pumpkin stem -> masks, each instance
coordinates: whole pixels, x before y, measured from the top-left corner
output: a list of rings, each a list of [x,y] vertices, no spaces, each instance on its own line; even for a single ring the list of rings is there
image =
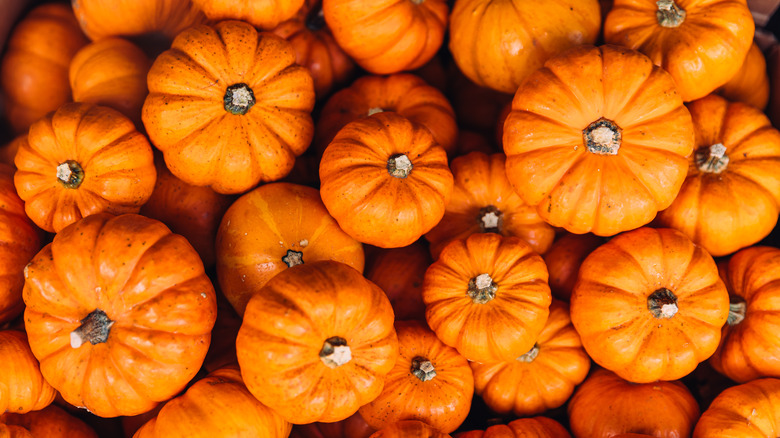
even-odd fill
[[[729,157],[725,154],[726,148],[723,144],[719,143],[710,146],[698,149],[695,153],[695,162],[700,172],[707,173],[711,173],[718,174],[727,168],[729,161]]]
[[[346,340],[340,337],[333,337],[326,339],[319,354],[321,361],[330,368],[336,368],[349,362],[352,358],[350,349],[347,345]]]
[[[83,181],[85,174],[83,169],[79,163],[73,160],[67,160],[56,167],[56,174],[57,178],[64,187],[72,189],[75,189],[79,187]]]
[[[517,362],[518,361],[525,363],[530,363],[534,361],[538,355],[540,350],[538,344],[535,344],[532,348],[531,350],[517,358]]]
[[[388,172],[394,177],[399,178],[406,178],[411,172],[413,168],[412,162],[410,160],[405,154],[394,154],[388,159],[387,164],[387,168]]]
[[[246,83],[239,83],[229,86],[227,89],[223,99],[224,105],[224,109],[234,115],[243,115],[247,113],[256,102],[253,91]]]
[[[423,382],[425,382],[433,379],[437,374],[434,366],[430,360],[421,356],[417,356],[412,359],[411,373]]]
[[[600,155],[617,155],[621,144],[622,134],[622,130],[613,121],[603,118],[601,118],[592,123],[582,131],[584,144],[589,152]]]
[[[314,32],[318,31],[322,29],[326,26],[326,22],[324,18],[324,12],[320,6],[309,14],[305,22],[306,27],[311,31]]]
[[[288,267],[292,267],[298,265],[304,264],[303,258],[303,254],[304,253],[288,249],[286,255],[282,257],[282,260]]]
[[[732,297],[729,307],[729,312],[727,320],[727,324],[730,326],[734,326],[739,324],[745,319],[746,315],[746,302],[740,297]]]
[[[657,20],[660,26],[667,28],[675,28],[681,25],[685,20],[687,14],[686,11],[679,7],[674,0],[658,0],[656,3],[658,9],[656,13]]]
[[[499,209],[492,205],[480,209],[477,218],[482,233],[495,233],[500,234],[503,227],[503,214]]]
[[[82,320],[80,326],[70,334],[70,343],[72,348],[78,348],[86,342],[89,342],[94,345],[106,342],[110,332],[110,329],[114,322],[108,318],[105,312],[99,309],[95,309]]]
[[[494,282],[489,274],[483,273],[473,278],[469,281],[467,294],[475,304],[484,304],[494,299],[498,288],[498,285]]]
[[[678,311],[677,298],[672,291],[666,288],[660,288],[652,293],[648,298],[647,301],[648,308],[655,318],[660,319],[671,319]]]
[[[384,112],[384,109],[379,107],[373,107],[368,110],[367,114],[369,117],[375,114],[379,113]]]

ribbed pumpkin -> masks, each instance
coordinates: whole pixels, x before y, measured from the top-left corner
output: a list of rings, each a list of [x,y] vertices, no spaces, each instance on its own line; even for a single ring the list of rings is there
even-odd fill
[[[553,296],[560,300],[569,301],[578,276],[580,266],[586,257],[594,250],[604,243],[604,239],[592,234],[575,234],[567,233],[556,240],[548,252],[543,255],[549,274],[549,283]]]
[[[693,432],[693,438],[756,438],[775,437],[780,434],[780,380],[772,378],[754,380],[740,385],[729,387],[716,397],[699,419]]]
[[[11,412],[19,414],[40,410],[51,404],[55,397],[56,393],[53,387],[42,377],[38,362],[31,350],[24,332],[13,330],[1,330],[0,335],[0,355],[3,359],[0,369],[0,413]]]
[[[24,300],[26,305],[24,319],[31,349],[39,361],[42,374],[69,404],[84,408],[101,417],[141,414],[177,394],[199,370],[208,348],[216,315],[214,289],[195,250],[183,237],[173,234],[159,221],[131,214],[114,217],[104,212],[85,218],[61,230],[50,244],[43,248],[25,268]]]
[[[452,438],[449,434],[441,432],[423,422],[414,420],[404,420],[392,424],[372,434],[369,438]]]
[[[385,249],[377,248],[367,252],[366,257],[365,277],[373,282],[385,292],[389,299],[393,308],[396,320],[403,320],[412,319],[424,321],[425,317],[425,306],[422,296],[423,284],[425,272],[432,262],[428,248],[420,242],[416,242],[406,247]]]
[[[507,175],[515,190],[527,204],[535,206],[542,219],[554,226],[579,234],[587,232],[607,236],[639,227],[651,221],[658,212],[671,204],[683,183],[694,142],[693,122],[676,89],[672,77],[639,52],[613,46],[579,46],[547,61],[545,67],[531,74],[515,94],[511,112],[504,125],[503,147],[507,157]]]
[[[381,393],[386,377],[396,362],[398,354],[398,342],[393,324],[393,309],[382,291],[353,268],[335,261],[319,261],[292,267],[276,275],[249,300],[235,345],[243,378],[250,392],[261,402],[294,424],[341,421],[356,413],[358,408],[374,399]]]
[[[195,5],[201,9],[212,22],[223,20],[240,20],[262,29],[272,29],[280,23],[294,17],[296,13],[304,4],[306,0],[192,0]]]
[[[535,417],[531,418],[523,418],[515,420],[505,425],[496,425],[488,427],[485,431],[472,431],[456,434],[453,438],[571,438],[571,436],[565,428],[559,423],[554,420],[544,417]]]
[[[15,159],[17,170],[14,176],[14,183],[19,195],[25,202],[25,212],[37,225],[47,231],[56,232],[86,216],[101,212],[114,214],[137,213],[151,195],[156,181],[152,149],[147,139],[137,131],[132,121],[114,109],[86,103],[69,103],[31,125],[27,140],[21,143]]]
[[[358,412],[346,419],[339,422],[331,423],[315,423],[294,426],[289,438],[369,438],[376,430],[368,425]]]
[[[235,21],[223,21],[211,27],[202,25],[189,28],[177,36],[170,48],[155,59],[148,76],[149,95],[143,106],[143,123],[153,144],[164,153],[167,167],[183,181],[196,186],[208,186],[220,193],[239,193],[247,191],[260,182],[280,179],[289,173],[296,157],[307,149],[313,134],[313,122],[310,114],[315,102],[312,78],[307,69],[296,64],[294,51],[290,43],[275,35],[257,31],[247,23]]]
[[[769,101],[770,85],[766,60],[759,46],[754,42],[749,50],[740,70],[734,77],[716,91],[720,95],[731,101],[739,101],[753,106],[761,110],[765,109]]]
[[[12,413],[0,414],[0,436],[2,436],[4,426],[16,430],[20,437],[31,438],[98,438],[98,434],[93,429],[80,419],[67,413],[66,411],[55,405],[50,405],[44,409],[23,414],[16,414]],[[17,436],[12,433],[11,438]]]
[[[316,189],[287,183],[275,183],[262,186],[242,196],[225,212],[217,233],[216,246],[218,279],[224,294],[239,314],[243,315],[247,303],[271,278],[293,266],[321,260],[334,260],[348,265],[362,273],[364,266],[364,255],[361,243],[352,238],[339,228],[338,224],[329,214],[322,202]]]

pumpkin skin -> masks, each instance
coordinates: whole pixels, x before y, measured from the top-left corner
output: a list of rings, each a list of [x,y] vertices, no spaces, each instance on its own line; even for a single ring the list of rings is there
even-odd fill
[[[100,212],[107,212],[112,214],[137,213],[151,195],[156,181],[152,149],[145,137],[137,131],[132,121],[114,109],[85,103],[69,103],[31,125],[27,140],[21,143],[15,159],[17,170],[14,176],[14,183],[19,195],[25,202],[25,212],[38,226],[47,231],[56,232],[86,216]]]
[[[506,175],[505,167],[506,157],[502,154],[493,154],[489,155],[479,152],[473,152],[464,156],[455,158],[451,163],[451,168],[454,178],[453,192],[442,219],[425,237],[431,244],[431,252],[434,258],[438,258],[443,248],[453,240],[466,238],[474,233],[495,233],[505,236],[519,237],[529,244],[535,252],[542,254],[549,250],[555,237],[555,230],[541,219],[533,206],[526,205],[519,195],[515,193]]]
[[[271,438],[288,438],[292,425],[255,399],[243,383],[238,365],[221,368],[212,372],[204,378],[199,380],[182,395],[167,402],[155,418],[149,421],[136,432],[133,438],[147,438],[181,436],[193,437],[238,436],[251,432],[250,435]]]
[[[547,59],[574,46],[595,43],[601,26],[600,8],[597,0],[555,0],[549,1],[516,0],[497,2],[486,0],[457,0],[451,14],[449,48],[460,70],[475,84],[505,93],[514,93],[527,76],[542,66]]]
[[[728,388],[718,395],[701,416],[693,432],[693,438],[757,438],[774,437],[780,434],[778,418],[780,418],[780,380],[772,378],[764,378]]]
[[[217,192],[226,194],[246,192],[260,182],[280,179],[289,173],[296,157],[304,152],[313,137],[313,122],[310,114],[315,102],[312,78],[307,69],[295,64],[295,54],[290,43],[275,35],[257,31],[246,23],[235,21],[218,22],[214,27],[202,25],[189,28],[177,36],[171,48],[156,58],[149,72],[147,84],[150,92],[143,105],[143,123],[153,144],[164,153],[166,164],[173,174],[190,185],[209,186]]]
[[[241,20],[261,29],[271,29],[286,20],[293,18],[302,6],[304,6],[305,0],[192,0],[195,5],[201,9],[212,22],[224,20]]]
[[[615,237],[591,253],[581,265],[570,305],[571,318],[587,352],[595,362],[631,382],[644,383],[659,380],[676,380],[688,374],[714,353],[720,340],[721,328],[726,322],[729,308],[728,293],[711,256],[677,230],[642,228]]]
[[[369,438],[376,430],[368,425],[358,412],[342,421],[333,423],[315,423],[304,425],[298,425],[294,426],[289,438]]]
[[[735,382],[742,383],[762,377],[780,377],[780,369],[775,358],[780,350],[780,343],[772,329],[780,310],[774,302],[780,291],[780,249],[768,247],[751,247],[738,252],[729,260],[727,268],[721,274],[729,291],[731,304],[728,322],[723,328],[721,342],[717,350],[710,359],[710,364],[719,372],[725,375]]]
[[[348,87],[340,90],[330,97],[323,108],[317,123],[314,143],[320,155],[341,129],[352,121],[368,117],[375,113],[389,111],[395,112],[415,123],[423,125],[431,132],[435,141],[451,155],[455,150],[458,133],[454,111],[444,94],[415,75],[404,73],[384,77],[376,76],[364,76],[358,79]]]
[[[752,44],[755,28],[754,22],[745,0],[729,0],[713,2],[705,0],[663,0],[657,4],[656,0],[616,0],[604,23],[604,39],[606,43],[619,45],[640,51],[649,57],[654,63],[670,73],[683,100],[687,102],[704,97],[726,83],[738,73]]]
[[[382,390],[386,376],[392,369],[398,354],[398,342],[393,324],[392,307],[382,291],[353,268],[335,261],[318,261],[295,266],[276,275],[250,299],[236,342],[237,355],[243,378],[250,392],[261,402],[294,424],[341,421],[354,414],[359,407],[376,398]]]
[[[235,311],[219,289],[217,291],[217,317],[212,332],[212,341],[204,361],[203,368],[208,372],[212,372],[220,368],[237,363],[235,344],[235,340],[241,325],[242,320]],[[143,421],[138,427],[139,427],[147,421]]]
[[[3,357],[2,373],[0,373],[0,386],[4,389],[0,393],[0,413],[10,412],[18,414],[24,414],[28,412],[40,410],[51,404],[55,397],[56,393],[53,387],[45,381],[40,371],[38,362],[31,351],[24,332],[13,330],[1,330],[0,335],[0,357]]]
[[[323,154],[319,169],[322,201],[343,230],[358,241],[384,248],[407,247],[436,225],[443,216],[453,190],[453,176],[447,164],[446,151],[438,145],[427,129],[393,112],[382,112],[350,123],[339,132]]]
[[[523,418],[515,420],[505,425],[496,425],[488,427],[485,431],[473,431],[465,432],[455,435],[455,438],[571,438],[571,436],[565,428],[559,423],[554,420],[544,417],[535,417],[533,418]]]
[[[780,163],[780,134],[761,111],[746,104],[728,101],[716,94],[687,104],[696,128],[696,148],[689,160],[688,175],[677,197],[670,207],[659,214],[657,220],[660,226],[678,229],[714,256],[723,256],[758,242],[769,234],[775,226],[780,212],[780,174],[776,171]]]
[[[22,291],[24,283],[23,268],[42,247],[42,233],[26,215],[24,209],[24,203],[18,196],[13,184],[13,168],[4,164],[0,164],[0,325],[11,321],[22,312],[24,305],[22,298]]]
[[[679,381],[633,384],[604,369],[598,369],[591,374],[577,390],[568,405],[569,423],[571,431],[576,438],[590,438],[611,437],[621,433],[632,432],[646,433],[657,437],[686,438],[691,436],[691,432],[700,414],[698,404],[687,388]]]
[[[152,63],[142,50],[129,41],[119,38],[106,38],[90,44],[78,51],[71,61],[69,71],[69,80],[74,101],[106,106],[116,109],[133,121],[137,127],[142,127],[141,116],[141,109],[148,92],[145,78]]]
[[[0,415],[0,434],[4,424],[13,427],[22,428],[30,434],[21,436],[36,438],[42,437],[51,438],[99,438],[93,429],[81,420],[67,413],[66,411],[55,405],[50,405],[44,409],[23,414],[18,414],[8,413],[4,415]]]
[[[671,204],[683,183],[688,164],[687,156],[693,151],[694,131],[691,117],[676,90],[672,77],[638,52],[614,46],[580,46],[547,61],[545,67],[531,74],[516,93],[504,129],[503,147],[507,157],[507,175],[515,190],[527,204],[536,206],[540,216],[548,223],[576,234],[590,232],[602,236],[609,236],[647,224],[661,211]]]
[[[323,0],[324,17],[340,47],[364,69],[374,74],[390,74],[419,68],[428,62],[436,53],[442,44],[448,19],[449,8],[446,0],[377,0],[370,2],[359,0]]]
[[[365,277],[381,288],[387,295],[393,307],[396,320],[404,320],[411,319],[425,321],[425,305],[422,297],[423,283],[426,270],[432,262],[428,249],[420,242],[416,242],[406,247],[386,249],[377,249],[367,254],[366,259]]]
[[[31,11],[16,25],[9,38],[0,66],[0,85],[4,99],[5,115],[16,135],[25,132],[32,123],[71,100],[71,92],[68,80],[68,68],[72,58],[79,49],[89,42],[82,33],[71,9],[66,5],[55,3],[47,3],[39,6]]]
[[[497,152],[496,148],[491,144],[485,136],[473,131],[460,130],[458,136],[458,140],[456,150],[456,155],[459,156],[468,154],[472,152],[481,152],[485,154],[492,154]]]
[[[271,278],[293,266],[321,260],[334,260],[348,265],[362,273],[364,266],[364,254],[361,243],[355,240],[339,228],[338,224],[328,213],[316,189],[287,183],[272,183],[260,187],[239,198],[225,213],[218,229],[216,243],[218,280],[223,292],[239,315],[243,315],[247,303]]]
[[[175,235],[159,221],[131,214],[114,217],[104,212],[83,219],[60,231],[49,244],[40,251],[25,269],[26,280],[23,294],[26,307],[24,318],[31,348],[40,365],[42,374],[69,404],[86,408],[100,417],[130,416],[145,412],[178,393],[197,373],[207,352],[216,315],[215,291],[196,252],[183,236]]]
[[[407,420],[394,423],[373,434],[368,438],[452,438],[449,434],[441,432],[423,422],[414,420]]]
[[[432,331],[417,321],[397,321],[396,325],[399,347],[398,359],[393,368],[387,375],[385,385],[380,395],[369,403],[361,407],[359,412],[368,424],[377,429],[383,429],[398,421],[407,420],[418,420],[424,422],[431,427],[445,433],[450,433],[455,430],[462,424],[469,412],[474,388],[473,377],[467,360],[454,349],[441,342]]]
[[[543,256],[549,275],[549,284],[554,297],[565,302],[569,301],[577,279],[580,266],[586,257],[594,250],[605,242],[603,238],[590,234],[575,234],[567,233],[556,240],[550,249]]]
[[[750,48],[739,72],[728,82],[717,90],[718,94],[731,101],[738,101],[751,105],[760,110],[764,110],[768,104],[770,91],[770,86],[766,60],[759,46],[754,42]]]
[[[536,415],[563,405],[573,393],[576,385],[580,384],[586,377],[590,368],[591,361],[582,346],[579,336],[571,324],[568,305],[560,301],[554,300],[550,308],[550,315],[533,348],[513,361],[487,363],[469,362],[474,374],[476,395],[480,395],[491,410],[502,415],[510,413],[520,416]]]

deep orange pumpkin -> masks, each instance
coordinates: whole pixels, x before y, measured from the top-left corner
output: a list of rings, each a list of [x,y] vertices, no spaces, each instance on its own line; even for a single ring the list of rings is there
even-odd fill
[[[720,95],[731,101],[739,101],[753,106],[760,110],[764,110],[768,104],[770,91],[770,83],[767,71],[767,65],[766,60],[759,46],[754,42],[749,50],[740,70],[732,79],[716,91]]]
[[[420,242],[416,242],[406,247],[386,249],[377,248],[372,251],[367,250],[366,259],[365,277],[373,282],[385,292],[389,299],[393,308],[396,320],[404,320],[411,319],[425,321],[425,306],[422,296],[422,291],[425,272],[432,262],[428,248]]]
[[[452,438],[449,434],[441,432],[423,422],[414,420],[406,420],[393,423],[371,435],[369,438]]]
[[[333,423],[313,423],[305,425],[295,425],[289,438],[369,438],[376,430],[368,425],[358,412],[342,421]]]
[[[42,376],[38,362],[31,350],[24,332],[13,330],[1,330],[0,335],[0,355],[3,359],[3,372],[0,376],[0,414],[8,412],[19,414],[40,410],[51,404],[55,397],[56,391]]]
[[[294,17],[298,11],[304,4],[306,0],[192,0],[195,5],[203,11],[211,22],[223,20],[240,20],[262,29],[272,29],[280,23]]]
[[[98,438],[98,434],[88,425],[77,417],[71,415],[56,405],[50,405],[44,409],[23,414],[8,413],[4,415],[0,414],[0,435],[4,426],[21,429],[28,433],[21,432],[21,436],[27,438]]]
[[[606,241],[602,238],[591,234],[575,234],[567,233],[556,240],[548,252],[543,255],[549,274],[549,283],[553,297],[568,302],[570,298],[578,276],[580,265],[589,254]]]
[[[453,438],[572,438],[568,432],[561,424],[554,420],[544,417],[534,417],[532,418],[523,418],[515,420],[505,425],[496,425],[488,427],[485,431],[472,431],[456,434]]]
[[[0,147],[0,163],[8,165],[14,167],[14,160],[20,144],[27,138],[27,133],[25,133],[17,136],[12,140],[6,144]]]
[[[693,432],[693,438],[755,438],[776,437],[780,432],[780,380],[772,378],[764,378],[728,388],[718,395],[699,419]]]

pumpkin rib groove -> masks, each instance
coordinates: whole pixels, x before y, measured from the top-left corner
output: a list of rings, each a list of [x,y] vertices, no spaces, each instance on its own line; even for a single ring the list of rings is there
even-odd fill
[[[83,157],[76,160],[83,168],[87,168],[93,165],[93,160],[100,160],[105,153],[116,153],[111,149],[114,149],[123,142],[127,142],[141,135],[136,130],[131,130],[121,135],[110,142],[105,144],[99,149],[90,152],[90,154],[86,162],[83,162]],[[83,123],[79,120],[79,124]]]

